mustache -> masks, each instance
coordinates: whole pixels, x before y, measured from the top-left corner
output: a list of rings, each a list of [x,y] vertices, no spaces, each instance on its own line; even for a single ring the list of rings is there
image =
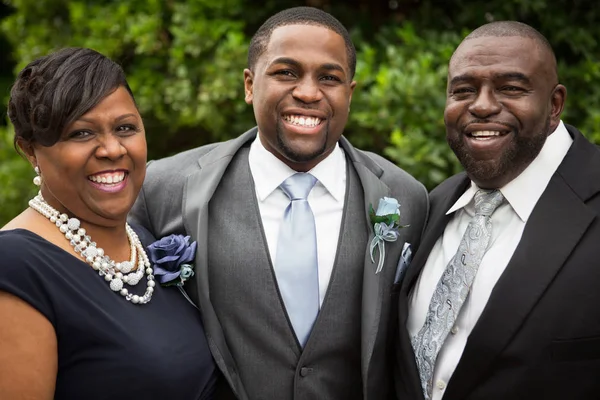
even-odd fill
[[[493,120],[483,119],[473,119],[464,124],[460,127],[463,132],[469,125],[474,124],[494,124],[503,126],[512,131],[517,131],[517,127],[511,124],[505,122]]]

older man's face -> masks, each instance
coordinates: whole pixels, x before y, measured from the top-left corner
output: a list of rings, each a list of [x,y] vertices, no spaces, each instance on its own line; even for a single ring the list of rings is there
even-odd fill
[[[447,130],[447,141],[470,177],[478,186],[486,188],[500,188],[518,176],[538,155],[548,135],[554,131],[560,122],[560,115],[566,94],[564,87],[557,82],[552,56],[549,51],[533,39],[515,36],[511,37],[483,37],[465,40],[456,51],[450,63],[448,76],[447,99],[444,117]]]

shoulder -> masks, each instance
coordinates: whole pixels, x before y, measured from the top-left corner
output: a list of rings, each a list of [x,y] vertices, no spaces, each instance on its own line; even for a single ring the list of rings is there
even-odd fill
[[[34,248],[41,245],[41,241],[42,239],[32,232],[22,229],[13,229],[9,230],[0,231],[0,260],[2,260],[2,268],[11,267],[11,263],[21,258],[33,250],[32,245]]]
[[[146,177],[144,188],[152,187],[157,185],[162,190],[167,185],[172,188],[174,186],[176,187],[184,184],[188,176],[200,170],[200,163],[206,161],[210,163],[220,159],[228,157],[231,158],[240,147],[248,141],[256,137],[258,128],[254,127],[238,137],[223,142],[213,143],[209,144],[182,152],[162,159],[150,161],[147,165]]]
[[[176,181],[180,178],[184,178],[190,173],[198,169],[198,160],[202,157],[218,147],[222,143],[214,143],[185,151],[171,156],[156,160],[152,160],[147,164],[146,178],[145,183],[151,184],[157,181],[164,182],[165,179],[171,182]]]
[[[64,268],[68,268],[63,261],[71,257],[69,254],[37,234],[26,229],[19,228],[10,230],[0,231],[0,280],[2,280],[2,276],[6,277],[15,274],[22,274],[31,273],[38,274],[42,271],[53,269],[57,269],[56,273],[61,273]],[[58,259],[59,257],[62,262],[51,262]]]
[[[371,152],[353,148],[357,155],[362,158],[365,162],[372,164],[366,166],[380,174],[379,179],[389,186],[392,191],[396,196],[400,194],[404,197],[410,197],[418,201],[427,203],[427,190],[424,185],[407,172],[390,161],[378,154]]]
[[[54,321],[54,311],[52,307],[52,282],[60,281],[66,272],[63,262],[51,263],[47,261],[54,257],[53,250],[54,246],[34,233],[23,229],[0,231],[0,290],[11,294],[23,300],[38,310],[50,321]]]
[[[430,192],[429,197],[431,204],[432,208],[438,203],[446,199],[449,195],[457,193],[457,188],[464,188],[459,192],[462,193],[470,186],[470,181],[465,172],[461,172],[445,180],[437,186]]]

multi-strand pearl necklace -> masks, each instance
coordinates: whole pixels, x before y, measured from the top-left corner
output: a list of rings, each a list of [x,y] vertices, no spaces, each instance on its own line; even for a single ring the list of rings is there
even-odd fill
[[[127,300],[135,304],[144,304],[150,301],[155,287],[155,283],[152,269],[146,253],[136,233],[126,223],[126,231],[130,246],[131,257],[129,261],[115,262],[104,254],[104,250],[97,245],[80,225],[80,221],[76,218],[69,218],[66,214],[62,214],[47,203],[39,192],[34,198],[29,201],[29,206],[54,223],[74,248],[75,252],[79,255],[108,282],[111,290],[119,293]],[[144,295],[140,296],[130,293],[128,289],[124,287],[124,283],[134,287],[143,277],[145,271],[147,275],[147,286]],[[137,270],[132,271],[137,259]]]

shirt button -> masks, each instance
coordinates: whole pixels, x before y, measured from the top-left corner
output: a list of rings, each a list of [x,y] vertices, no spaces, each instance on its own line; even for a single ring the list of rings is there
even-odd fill
[[[309,375],[309,374],[313,372],[313,368],[303,367],[300,369],[300,376],[305,377]]]
[[[444,390],[446,387],[446,383],[442,380],[437,380],[436,385],[439,390]]]
[[[458,326],[453,326],[451,330],[451,332],[454,336],[455,335],[459,332],[459,330]]]

